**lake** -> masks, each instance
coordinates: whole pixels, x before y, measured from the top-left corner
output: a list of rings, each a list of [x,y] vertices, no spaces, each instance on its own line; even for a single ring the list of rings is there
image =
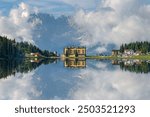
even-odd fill
[[[5,100],[22,99],[49,100],[73,100],[77,99],[86,100],[123,100],[150,99],[150,61],[132,60],[73,60],[68,60],[64,61],[60,60],[39,60],[33,59],[35,60],[0,60],[0,99]]]

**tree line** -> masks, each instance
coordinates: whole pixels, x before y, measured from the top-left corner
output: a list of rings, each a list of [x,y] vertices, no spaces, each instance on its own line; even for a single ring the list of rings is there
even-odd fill
[[[150,52],[150,42],[146,41],[142,42],[140,42],[136,41],[138,42],[133,42],[126,44],[126,43],[121,45],[120,48],[120,52],[122,52],[123,54],[124,50],[129,49],[133,50],[134,52],[139,51],[145,54],[149,52]]]
[[[52,56],[58,56],[53,52],[51,52],[47,50],[42,50],[40,49],[36,46],[30,43],[26,42],[16,42],[14,38],[13,40],[7,38],[6,36],[0,36],[0,58],[19,58],[23,57],[21,58],[25,57],[25,54],[35,53],[37,52],[43,56],[49,57]]]
[[[39,62],[38,63],[34,62],[29,62],[31,61],[27,59],[23,60],[25,59],[11,59],[13,60],[3,59],[5,60],[0,60],[0,79],[3,78],[7,78],[9,76],[14,75],[14,77],[16,73],[27,73],[37,68],[41,65],[44,64],[44,65],[49,64],[55,62],[55,59],[43,59]]]
[[[120,64],[120,68],[123,70],[132,72],[141,73],[149,73],[150,71],[150,63],[149,63],[145,61],[141,62],[141,64],[125,65],[124,62],[121,62]]]

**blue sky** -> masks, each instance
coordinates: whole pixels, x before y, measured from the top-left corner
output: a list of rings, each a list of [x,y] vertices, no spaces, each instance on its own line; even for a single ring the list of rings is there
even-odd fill
[[[22,2],[23,2],[29,5],[29,6],[39,8],[37,9],[41,12],[43,12],[56,15],[70,15],[76,11],[76,10],[80,9],[84,9],[88,11],[91,10],[95,10],[100,0],[0,0],[0,10],[4,15],[5,13],[5,15],[9,13],[10,9],[15,8]]]
[[[34,29],[35,24],[45,24],[39,19],[35,20],[34,24],[29,24],[28,19],[30,14],[34,13],[35,8],[40,12],[44,13],[53,14],[54,16],[67,15],[72,15],[71,24],[70,26],[74,26],[75,30],[80,33],[74,37],[72,35],[72,33],[67,30],[63,30],[62,36],[69,34],[72,36],[72,38],[68,37],[71,41],[77,40],[81,45],[91,48],[97,47],[96,52],[106,51],[109,44],[114,44],[118,46],[123,43],[127,43],[133,41],[142,41],[149,40],[150,34],[149,35],[150,29],[149,25],[150,17],[150,0],[91,0],[0,0],[0,17],[0,28],[1,26],[0,35],[6,35],[10,38],[14,38],[18,40],[22,40],[30,42],[35,42],[39,39],[34,40],[35,35],[33,35]],[[45,39],[43,42],[43,35],[37,35],[41,40],[43,44],[48,43]],[[51,42],[56,42],[57,44],[56,38],[52,38],[44,37]],[[46,28],[47,32],[47,35],[49,35],[48,28]],[[54,22],[48,22],[51,27],[50,23]],[[53,25],[52,28],[56,28]],[[8,25],[11,23],[13,25]],[[59,36],[61,40],[62,37]],[[63,39],[66,39],[64,36]],[[69,41],[67,40],[64,43]],[[53,32],[59,32],[58,31]]]
[[[0,11],[4,12],[2,13],[4,14],[8,14],[9,10],[12,8],[17,7],[18,4],[22,2],[23,2],[33,7],[37,7],[40,11],[40,12],[44,12],[56,15],[65,14],[69,15],[70,14],[71,14],[78,9],[82,9],[81,8],[89,11],[94,10],[97,8],[100,3],[101,0],[0,0]],[[146,4],[150,3],[150,0],[141,0],[141,2],[144,2]]]

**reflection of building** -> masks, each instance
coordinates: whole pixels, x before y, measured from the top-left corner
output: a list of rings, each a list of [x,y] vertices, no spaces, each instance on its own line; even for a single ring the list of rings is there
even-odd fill
[[[116,56],[121,52],[119,50],[112,50],[112,56]]]
[[[65,67],[76,68],[85,68],[86,66],[86,60],[84,59],[79,60],[81,59],[67,59],[64,61],[64,65]]]
[[[119,65],[120,64],[118,60],[112,60],[112,65]]]
[[[122,60],[112,60],[112,65],[120,65],[122,63],[125,65],[123,66],[128,66],[137,65],[141,65],[142,63],[142,61],[137,59],[130,60],[124,59]]]
[[[76,57],[85,57],[86,55],[86,48],[84,47],[68,47],[64,48],[64,52],[63,55],[65,57],[73,57],[71,58]]]
[[[31,60],[30,61],[30,62],[35,63],[40,63],[38,62],[42,61],[36,58],[35,58]]]
[[[134,65],[134,61],[132,60],[126,60],[128,61],[124,61],[124,65],[126,66],[130,66]]]

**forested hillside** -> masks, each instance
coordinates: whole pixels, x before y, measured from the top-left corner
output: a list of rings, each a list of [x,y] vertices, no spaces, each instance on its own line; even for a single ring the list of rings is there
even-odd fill
[[[34,53],[38,53],[37,52],[43,56],[48,57],[55,56],[57,55],[52,52],[48,52],[50,51],[44,50],[44,51],[39,49],[38,47],[32,44],[30,44],[27,42],[16,42],[14,38],[14,40],[11,40],[6,37],[4,37],[0,36],[0,58],[16,58],[25,57],[26,54]]]
[[[123,53],[125,49],[132,49],[135,53],[137,51],[141,51],[141,52],[146,54],[146,53],[150,52],[150,42],[146,41],[142,42],[134,42],[127,44],[122,44],[120,47],[120,52],[122,52]]]

